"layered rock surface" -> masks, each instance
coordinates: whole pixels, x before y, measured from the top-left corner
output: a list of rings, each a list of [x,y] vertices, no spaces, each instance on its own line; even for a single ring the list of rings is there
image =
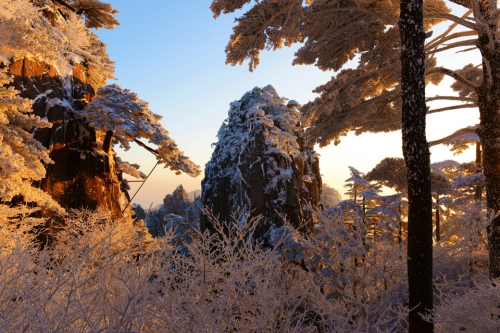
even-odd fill
[[[255,88],[243,96],[241,100],[231,103],[228,117],[219,130],[218,139],[211,160],[206,164],[205,177],[202,183],[202,199],[205,207],[212,210],[214,216],[227,221],[234,220],[233,215],[238,213],[242,224],[247,216],[263,216],[255,232],[256,239],[264,241],[268,245],[272,245],[272,231],[284,225],[284,217],[298,230],[311,230],[314,224],[312,210],[319,205],[322,185],[317,154],[309,147],[305,145],[296,102],[280,98],[272,86],[261,88]],[[212,224],[208,216],[203,216],[201,223],[201,230],[212,229]]]

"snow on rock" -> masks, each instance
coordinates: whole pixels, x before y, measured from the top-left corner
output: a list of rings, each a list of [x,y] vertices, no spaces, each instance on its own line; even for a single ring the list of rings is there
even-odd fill
[[[309,147],[305,146],[303,133],[297,108],[298,104],[280,97],[272,86],[267,86],[261,89],[257,87],[245,94],[241,100],[231,103],[227,118],[220,128],[214,152],[210,161],[206,164],[205,177],[202,183],[202,204],[222,220],[231,221],[231,214],[238,211],[243,215],[248,212],[253,216],[263,215],[255,233],[256,238],[265,241],[267,245],[271,245],[270,232],[282,226],[284,217],[296,228],[312,229],[312,210],[319,205],[322,184],[317,154]],[[212,229],[210,219],[202,217],[202,230]]]

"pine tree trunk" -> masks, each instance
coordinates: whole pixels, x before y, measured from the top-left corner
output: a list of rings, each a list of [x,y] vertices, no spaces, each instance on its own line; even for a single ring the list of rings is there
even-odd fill
[[[402,222],[402,217],[401,206],[401,202],[398,207],[399,215],[399,222],[398,239],[398,243],[401,244],[402,242],[402,227],[403,229]]]
[[[477,89],[478,97],[478,103],[480,114],[480,128],[478,131],[483,149],[483,167],[486,183],[486,199],[488,209],[496,213],[500,210],[500,56],[487,51],[483,53],[483,68],[487,71],[488,62],[493,79],[489,80],[486,72],[482,85]],[[496,217],[488,228],[489,257],[490,261],[489,275],[492,280],[500,278],[500,217]],[[483,42],[480,36],[480,43]]]
[[[433,262],[432,253],[432,242],[433,238],[432,225],[432,200],[430,176],[430,159],[428,146],[425,133],[426,107],[425,102],[425,71],[424,66],[425,56],[424,49],[423,0],[401,0],[399,25],[401,42],[402,88],[402,127],[403,153],[407,168],[409,209],[408,218],[408,260],[409,306],[411,310],[409,314],[409,333],[420,333],[433,332],[434,324],[424,320],[420,314],[428,313],[433,310],[432,266]]]
[[[112,140],[114,132],[108,130],[106,133],[105,138],[103,142],[103,151],[107,153],[108,154],[110,153],[112,145]]]
[[[483,151],[482,165],[486,183],[486,201],[488,209],[496,213],[500,210],[500,42],[496,39],[494,33],[498,32],[498,19],[495,13],[497,6],[497,1],[480,2],[480,13],[474,13],[483,22],[479,22],[485,27],[478,30],[478,45],[482,55],[483,81],[476,91],[478,98],[478,105],[480,116],[480,127],[477,132],[480,138]],[[492,280],[500,278],[500,217],[496,217],[488,228],[489,259],[490,263],[489,274]]]

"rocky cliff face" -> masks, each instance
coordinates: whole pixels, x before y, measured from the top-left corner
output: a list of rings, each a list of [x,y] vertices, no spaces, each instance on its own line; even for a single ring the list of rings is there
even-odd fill
[[[305,146],[296,102],[280,98],[272,86],[268,86],[262,89],[256,88],[244,95],[241,100],[231,103],[228,119],[221,126],[214,152],[205,169],[205,177],[202,183],[202,198],[204,206],[212,210],[215,216],[227,221],[233,220],[231,216],[237,211],[244,216],[264,216],[255,232],[256,239],[262,240],[268,245],[272,245],[271,232],[282,226],[284,216],[296,228],[312,229],[313,223],[312,209],[319,205],[322,184],[317,154],[310,148]],[[202,217],[201,230],[212,229],[211,221],[206,217]]]
[[[121,176],[117,170],[113,153],[107,154],[101,149],[102,145],[99,139],[102,134],[98,133],[86,126],[74,116],[75,111],[83,109],[86,103],[94,98],[95,90],[86,67],[80,64],[72,65],[71,72],[66,76],[61,76],[55,68],[41,61],[25,58],[12,62],[9,66],[9,73],[15,77],[13,84],[15,88],[21,92],[21,97],[33,99],[33,112],[42,118],[46,118],[53,124],[52,128],[36,129],[35,138],[51,150],[50,156],[54,163],[46,166],[47,172],[46,177],[37,185],[50,194],[64,208],[87,208],[92,210],[102,207],[116,217],[121,215],[121,211],[124,206],[124,194],[121,188]]]

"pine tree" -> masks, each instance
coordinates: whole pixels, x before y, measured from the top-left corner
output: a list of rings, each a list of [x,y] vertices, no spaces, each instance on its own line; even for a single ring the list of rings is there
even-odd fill
[[[190,161],[178,148],[175,142],[170,138],[168,133],[159,122],[163,118],[148,109],[148,103],[138,98],[137,94],[121,88],[116,83],[98,89],[95,99],[86,106],[84,110],[77,113],[79,118],[84,118],[91,128],[106,132],[102,145],[102,149],[109,154],[111,150],[113,138],[120,143],[121,147],[126,150],[130,149],[129,142],[134,142],[154,154],[160,164],[163,164],[178,173],[183,172],[193,176],[199,175],[200,171],[199,167]],[[148,139],[149,143],[156,145],[156,149],[149,147],[138,138]]]

